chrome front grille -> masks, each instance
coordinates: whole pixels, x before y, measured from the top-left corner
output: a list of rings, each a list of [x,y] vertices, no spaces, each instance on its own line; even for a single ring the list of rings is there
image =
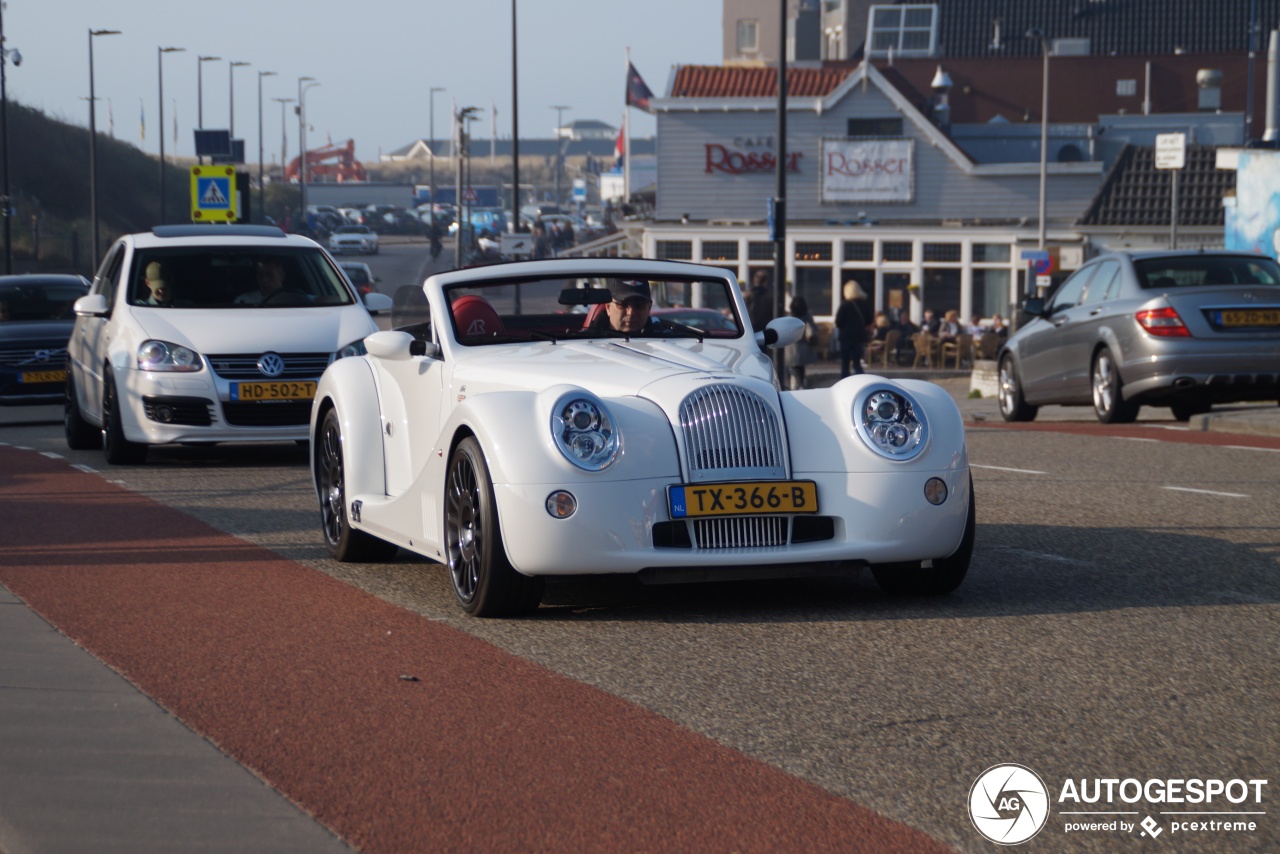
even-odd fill
[[[788,541],[788,517],[767,516],[763,517],[719,517],[693,520],[694,541],[698,549],[751,548],[785,546]]]
[[[27,367],[39,370],[56,370],[64,368],[66,364],[67,352],[65,347],[29,347],[23,348],[0,349],[0,365]]]
[[[734,385],[716,384],[700,388],[686,397],[679,407],[679,419],[683,434],[690,482],[702,482],[724,479],[781,478],[786,476],[781,429],[774,411],[760,395]]]
[[[258,367],[258,362],[263,354],[237,354],[211,355],[205,356],[213,371],[218,375],[226,379],[237,380],[262,380],[271,379],[288,380],[315,379],[320,376],[331,361],[331,353],[279,353],[284,365],[284,371],[277,376],[267,376]]]

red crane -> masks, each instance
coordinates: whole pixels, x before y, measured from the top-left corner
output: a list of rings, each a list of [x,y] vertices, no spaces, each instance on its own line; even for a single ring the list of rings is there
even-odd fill
[[[333,145],[307,151],[307,174],[308,182],[319,180],[333,180],[340,183],[346,181],[368,181],[367,169],[354,157],[354,139],[349,139],[345,143]],[[292,182],[300,180],[301,175],[300,158],[296,157],[286,166],[285,179]]]

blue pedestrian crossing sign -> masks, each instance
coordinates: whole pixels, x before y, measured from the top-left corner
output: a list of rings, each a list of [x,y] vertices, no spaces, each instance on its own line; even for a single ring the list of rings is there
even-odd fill
[[[191,167],[190,177],[191,197],[191,217],[193,222],[232,222],[236,220],[236,178],[234,166],[220,165],[212,166],[198,165]]]

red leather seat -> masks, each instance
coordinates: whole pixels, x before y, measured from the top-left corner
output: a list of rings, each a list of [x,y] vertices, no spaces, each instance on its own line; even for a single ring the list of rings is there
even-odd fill
[[[591,329],[609,325],[607,320],[604,319],[607,304],[593,304],[588,311],[583,326],[584,329]]]
[[[453,317],[459,340],[465,341],[491,337],[504,331],[503,325],[497,312],[485,298],[479,295],[469,294],[457,298],[452,304]]]

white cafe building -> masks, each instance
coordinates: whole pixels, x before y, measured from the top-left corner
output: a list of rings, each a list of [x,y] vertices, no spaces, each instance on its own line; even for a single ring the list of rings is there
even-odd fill
[[[838,305],[843,282],[859,281],[875,310],[904,311],[917,321],[926,307],[938,314],[956,308],[962,316],[1008,314],[1025,286],[1023,251],[1039,247],[1040,162],[978,162],[936,123],[939,100],[917,105],[891,81],[892,73],[864,62],[856,67],[790,68],[788,77],[785,259],[790,295],[803,295],[816,317],[830,319]],[[700,262],[732,269],[745,284],[756,269],[773,269],[774,248],[767,225],[768,201],[775,194],[776,68],[684,66],[675,69],[665,96],[651,102],[657,118],[657,191],[653,220],[645,225],[641,251],[647,257]],[[1060,271],[1077,267],[1083,260],[1084,240],[1074,225],[1088,209],[1103,180],[1104,163],[1099,159],[1054,160],[1045,169],[1046,196],[1052,200],[1044,235]]]

